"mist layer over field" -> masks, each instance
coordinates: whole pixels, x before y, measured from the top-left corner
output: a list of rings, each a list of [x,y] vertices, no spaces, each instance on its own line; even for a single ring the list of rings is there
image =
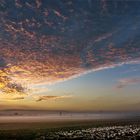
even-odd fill
[[[1,111],[0,114],[0,123],[5,123],[22,122],[52,122],[59,121],[63,122],[68,121],[88,120],[103,120],[114,119],[116,120],[121,119],[125,119],[140,118],[140,113],[136,112],[101,112],[74,112],[56,111]]]

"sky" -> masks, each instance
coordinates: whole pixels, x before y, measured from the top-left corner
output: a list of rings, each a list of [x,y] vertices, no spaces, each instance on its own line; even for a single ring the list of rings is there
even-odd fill
[[[1,109],[33,109],[56,110],[89,111],[140,111],[140,50],[140,1],[122,0],[37,0],[0,0],[0,103]]]

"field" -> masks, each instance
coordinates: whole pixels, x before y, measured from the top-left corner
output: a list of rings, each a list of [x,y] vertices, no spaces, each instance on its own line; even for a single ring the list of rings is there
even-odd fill
[[[101,120],[72,120],[60,121],[60,120],[41,122],[24,122],[4,123],[0,122],[0,140],[47,140],[76,139],[80,139],[107,140],[105,139],[112,140],[110,139],[130,140],[128,139],[139,140],[140,138],[140,120],[138,119],[128,119],[120,120],[122,119],[114,120],[109,119],[107,120],[103,120],[99,119]]]

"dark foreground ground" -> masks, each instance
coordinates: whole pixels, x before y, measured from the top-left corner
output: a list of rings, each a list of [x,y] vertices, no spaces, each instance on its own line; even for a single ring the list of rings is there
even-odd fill
[[[32,122],[25,123],[27,122],[21,123],[0,123],[0,140],[60,140],[75,139],[91,140],[89,139],[96,140],[115,140],[113,139],[120,140],[140,140],[140,122],[139,118],[138,120],[127,119],[127,120],[90,120],[70,121],[71,120],[62,122],[61,121],[45,122],[38,122],[30,123]]]

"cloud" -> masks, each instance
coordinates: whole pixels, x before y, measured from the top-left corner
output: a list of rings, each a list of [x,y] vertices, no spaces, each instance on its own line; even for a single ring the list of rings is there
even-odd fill
[[[140,77],[135,77],[137,78],[130,78],[120,79],[118,82],[117,88],[124,88],[126,86],[138,84],[140,84]]]
[[[139,27],[140,20],[139,11],[140,13],[140,8],[136,6],[138,2],[129,3],[128,1],[121,2],[121,8],[119,1],[109,3],[109,1],[101,2],[91,1],[89,7],[89,2],[87,1],[78,2],[74,1],[70,3],[57,1],[53,3],[46,1],[27,2],[23,1],[3,1],[0,6],[2,7],[0,13],[0,90],[4,93],[17,94],[24,94],[33,90],[32,85],[52,84],[61,81],[67,80],[79,76],[88,72],[95,71],[118,66],[123,64],[134,63],[140,63],[140,25]],[[76,6],[80,4],[80,8]],[[134,14],[130,14],[132,10]]]
[[[72,98],[72,96],[71,95],[57,96],[51,96],[47,95],[49,96],[34,96],[34,97],[36,100],[37,101],[50,100],[64,99],[68,98]]]
[[[3,101],[10,101],[14,100],[12,101],[17,100],[22,100],[26,98],[27,96],[28,95],[23,95],[22,93],[21,95],[14,93],[16,94],[2,94],[1,92],[0,96],[0,100]]]
[[[24,97],[13,97],[15,98],[11,98],[11,100],[21,100],[26,98]]]

